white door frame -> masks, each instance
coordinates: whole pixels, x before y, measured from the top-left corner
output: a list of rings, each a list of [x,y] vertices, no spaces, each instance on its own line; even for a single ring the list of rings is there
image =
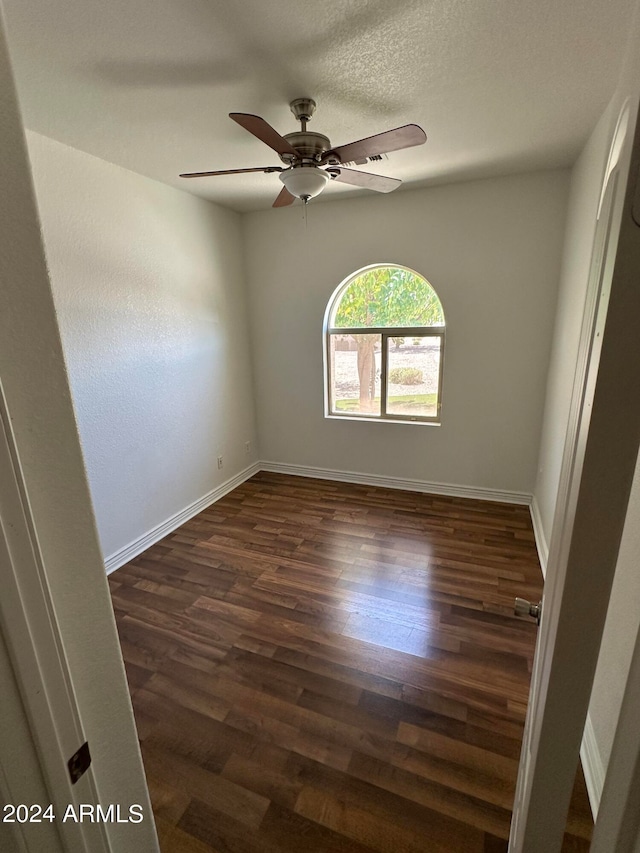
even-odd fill
[[[557,506],[553,527],[541,622],[521,758],[509,849],[510,853],[556,853],[560,850],[607,609],[640,441],[640,360],[637,356],[640,319],[640,229],[632,217],[640,159],[640,126],[636,128],[637,104],[627,105],[629,132],[614,167],[607,170],[608,181],[591,264],[591,280],[598,298],[585,311],[580,360],[576,374]]]
[[[86,740],[84,735],[65,654],[62,645],[22,474],[5,397],[0,382],[0,590],[0,637],[3,667],[12,669],[14,681],[20,696],[40,767],[40,778],[25,786],[20,776],[20,768],[10,761],[14,739],[19,733],[5,725],[0,727],[0,772],[3,778],[3,796],[26,796],[29,791],[46,790],[48,802],[35,801],[44,807],[53,803],[59,846],[46,849],[98,853],[110,850],[107,824],[101,823],[62,821],[67,804],[98,803],[97,793],[91,768],[73,785],[66,762]],[[15,824],[26,850],[45,849],[38,846],[40,835],[48,824]],[[18,800],[28,806],[34,800]],[[54,844],[54,835],[50,833],[49,844]],[[29,751],[29,743],[23,738],[25,748]]]

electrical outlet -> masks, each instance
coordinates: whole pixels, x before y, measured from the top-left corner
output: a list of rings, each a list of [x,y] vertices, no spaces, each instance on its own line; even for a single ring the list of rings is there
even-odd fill
[[[251,451],[251,443],[250,441],[246,441],[245,444],[245,450],[248,455]]]
[[[222,469],[223,467],[223,458],[222,456],[218,456],[217,459],[217,465],[218,469]]]

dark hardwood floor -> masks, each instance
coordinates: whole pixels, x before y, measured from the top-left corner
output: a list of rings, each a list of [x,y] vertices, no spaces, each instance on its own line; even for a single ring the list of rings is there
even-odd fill
[[[109,578],[150,790],[163,853],[335,853],[418,853],[503,853],[506,849],[536,632],[535,626],[511,615],[514,595],[538,600],[542,583],[528,510],[521,506],[442,497],[286,476],[261,472]],[[592,825],[583,779],[579,771],[563,850],[587,852]]]

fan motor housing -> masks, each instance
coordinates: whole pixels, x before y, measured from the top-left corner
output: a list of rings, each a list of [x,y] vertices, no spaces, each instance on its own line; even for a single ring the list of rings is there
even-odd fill
[[[284,137],[296,150],[301,158],[314,160],[320,157],[323,153],[331,148],[331,144],[328,137],[319,133],[308,131],[300,131],[287,134]],[[281,155],[282,162],[289,162],[289,157],[286,155]]]

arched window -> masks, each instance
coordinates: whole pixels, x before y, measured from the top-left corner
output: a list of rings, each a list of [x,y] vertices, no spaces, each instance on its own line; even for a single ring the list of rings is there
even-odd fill
[[[326,368],[325,377],[325,415],[331,417],[438,423],[440,417],[445,325],[444,313],[438,295],[426,279],[408,268],[386,264],[367,267],[354,273],[337,288],[328,304],[325,319]]]

